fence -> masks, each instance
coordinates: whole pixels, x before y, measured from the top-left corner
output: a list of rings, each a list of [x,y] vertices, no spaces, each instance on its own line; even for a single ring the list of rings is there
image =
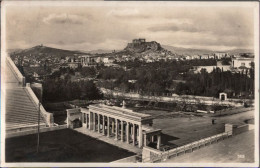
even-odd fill
[[[185,154],[187,152],[191,152],[196,149],[203,147],[218,141],[229,137],[232,136],[232,131],[228,132],[221,133],[210,137],[208,137],[194,142],[175,148],[168,151],[160,151],[156,149],[148,147],[143,147],[143,155],[142,162],[149,162],[153,163],[156,162],[160,162],[168,159],[173,157],[177,157],[179,155],[183,153]]]

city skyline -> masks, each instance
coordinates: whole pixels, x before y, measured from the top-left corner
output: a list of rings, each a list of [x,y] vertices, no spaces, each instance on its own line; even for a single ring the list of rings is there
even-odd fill
[[[254,43],[254,10],[250,7],[223,7],[219,6],[215,7],[192,7],[167,6],[163,5],[156,8],[152,6],[139,6],[133,5],[129,7],[121,7],[101,5],[91,6],[59,6],[54,8],[49,6],[36,6],[32,7],[24,5],[23,7],[9,6],[6,9],[6,30],[7,48],[12,49],[20,49],[29,48],[36,45],[42,44],[47,46],[65,49],[86,51],[99,49],[108,50],[119,50],[124,48],[128,42],[135,38],[145,38],[149,41],[156,41],[164,45],[187,48],[216,50],[245,49],[253,49]]]

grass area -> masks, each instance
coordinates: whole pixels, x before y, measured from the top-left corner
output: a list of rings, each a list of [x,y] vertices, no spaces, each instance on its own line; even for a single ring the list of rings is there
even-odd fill
[[[40,134],[40,149],[38,154],[36,153],[37,135],[35,134],[25,136],[10,138],[6,139],[6,162],[109,162],[113,161],[134,155],[136,154],[112,145],[77,132],[69,129],[47,132]]]

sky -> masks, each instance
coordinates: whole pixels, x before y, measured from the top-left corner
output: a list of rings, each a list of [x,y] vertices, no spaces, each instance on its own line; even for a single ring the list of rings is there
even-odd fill
[[[216,7],[182,6],[163,5],[159,6],[154,5],[143,5],[121,6],[114,5],[106,6],[99,5],[65,6],[25,6],[20,7],[16,6],[6,6],[6,42],[8,49],[20,49],[29,48],[41,44],[45,46],[55,47],[65,49],[87,51],[100,49],[107,50],[118,50],[122,49],[135,38],[144,38],[148,41],[156,41],[163,45],[168,45],[177,47],[207,49],[214,50],[226,50],[239,48],[248,49],[253,49],[254,45],[254,15],[252,7],[226,7],[220,6]]]

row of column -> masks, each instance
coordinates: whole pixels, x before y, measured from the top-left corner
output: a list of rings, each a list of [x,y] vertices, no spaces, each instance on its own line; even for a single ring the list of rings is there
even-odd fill
[[[149,145],[147,144],[148,142],[146,141],[153,142],[151,143],[157,142],[157,146],[156,146],[158,150],[160,148],[161,142],[161,134],[154,135],[150,135],[144,134],[144,146],[145,146]],[[156,136],[156,140],[155,142],[155,138]]]
[[[114,136],[116,141],[120,139],[122,142],[126,141],[126,143],[131,143],[135,146],[137,143],[139,147],[142,147],[143,137],[141,126],[141,124],[138,125],[130,122],[129,121],[125,121],[114,118],[96,113],[90,112],[89,114],[85,113],[83,117],[83,123],[86,123],[86,128],[93,131],[97,131],[97,132],[107,136],[108,137]]]

